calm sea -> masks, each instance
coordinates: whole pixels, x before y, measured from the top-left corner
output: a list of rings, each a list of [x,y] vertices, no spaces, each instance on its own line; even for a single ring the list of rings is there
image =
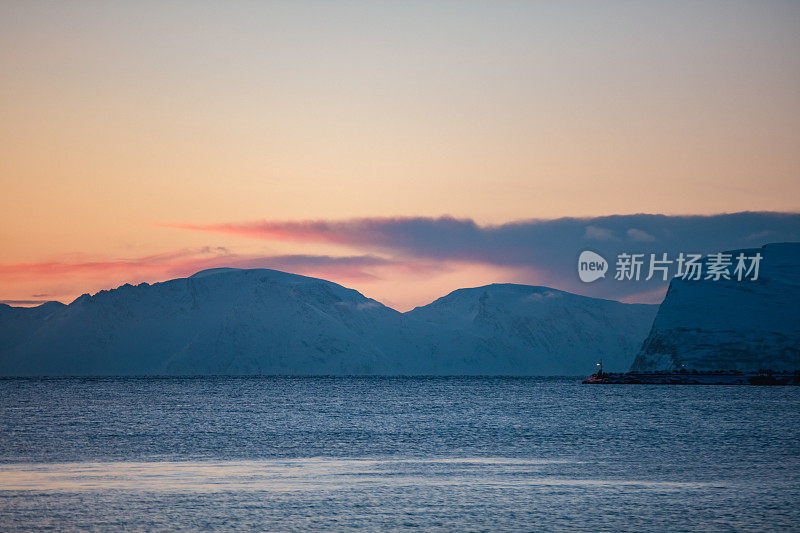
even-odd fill
[[[0,530],[60,529],[256,529],[277,530],[337,529],[665,531],[696,530],[731,531],[800,530],[800,387],[704,386],[582,386],[577,379],[427,378],[265,378],[0,380]]]

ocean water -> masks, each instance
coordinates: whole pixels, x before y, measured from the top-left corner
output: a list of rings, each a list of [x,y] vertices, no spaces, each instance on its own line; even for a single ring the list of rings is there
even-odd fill
[[[800,387],[702,386],[585,386],[576,379],[433,378],[264,378],[0,379],[0,530],[146,530],[158,529],[364,530],[774,531],[800,531]]]

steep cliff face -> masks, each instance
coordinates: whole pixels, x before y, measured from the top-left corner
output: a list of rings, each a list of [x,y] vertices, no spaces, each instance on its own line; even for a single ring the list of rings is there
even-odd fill
[[[704,280],[694,281],[673,279],[665,299],[659,308],[652,328],[632,366],[632,370],[678,370],[682,368],[702,370],[800,370],[800,243],[776,243],[761,248],[731,251],[734,257],[742,251],[748,257],[760,252],[762,257],[758,280]]]

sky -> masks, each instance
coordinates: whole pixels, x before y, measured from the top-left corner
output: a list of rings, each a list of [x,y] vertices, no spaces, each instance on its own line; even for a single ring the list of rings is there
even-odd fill
[[[0,301],[25,306],[48,300],[63,301],[125,283],[155,282],[218,266],[267,267],[331,279],[404,311],[460,287],[499,282],[531,283],[627,301],[659,302],[665,287],[578,283],[574,262],[587,245],[611,255],[628,248],[654,252],[711,251],[799,239],[800,163],[800,3],[796,2],[440,2],[60,2],[8,1],[0,4]]]

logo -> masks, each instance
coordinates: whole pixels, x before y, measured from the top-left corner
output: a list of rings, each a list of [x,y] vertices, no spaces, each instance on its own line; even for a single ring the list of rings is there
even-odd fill
[[[579,277],[582,282],[589,283],[605,277],[608,267],[608,263],[603,257],[596,253],[591,251],[586,250],[580,253],[578,261],[578,273]]]

